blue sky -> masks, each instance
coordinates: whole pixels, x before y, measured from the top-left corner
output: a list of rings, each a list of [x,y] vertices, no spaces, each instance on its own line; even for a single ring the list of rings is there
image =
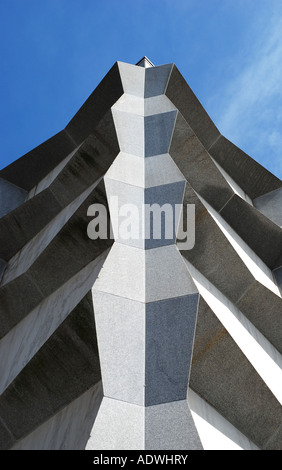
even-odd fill
[[[174,62],[223,135],[233,142],[277,176],[282,177],[282,55],[282,0],[34,0],[0,0],[1,85],[0,89],[1,111],[1,141],[0,168],[5,166],[64,128],[69,121],[117,59],[134,64],[146,54],[155,65]]]

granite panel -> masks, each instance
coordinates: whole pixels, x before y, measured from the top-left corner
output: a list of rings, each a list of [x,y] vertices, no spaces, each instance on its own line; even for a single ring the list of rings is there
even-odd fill
[[[145,449],[148,450],[203,450],[203,448],[190,411],[186,399],[174,402],[146,407],[145,412]]]
[[[163,154],[168,152],[175,122],[177,111],[170,111],[172,112],[162,113],[158,114],[149,116],[145,116],[144,121],[144,129],[145,147],[144,152],[145,157],[148,157],[160,154]]]
[[[93,293],[93,299],[101,368],[103,385],[104,396],[115,399],[135,404],[144,405],[145,367],[145,314],[146,308],[145,304],[140,302],[110,294],[96,291],[94,284]]]
[[[144,97],[147,98],[156,96],[161,95],[165,93],[166,88],[171,71],[173,67],[173,64],[168,64],[164,65],[146,68],[145,73],[145,84]]]
[[[198,293],[186,296],[163,300],[146,304],[146,329],[145,333],[146,341],[145,352],[146,352],[145,375],[145,404],[148,406],[185,399],[187,395],[187,391],[192,354],[196,320],[198,301]]]

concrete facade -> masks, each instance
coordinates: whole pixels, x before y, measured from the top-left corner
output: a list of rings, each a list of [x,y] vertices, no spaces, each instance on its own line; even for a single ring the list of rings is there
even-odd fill
[[[136,65],[117,62],[63,131],[0,171],[0,432],[0,449],[173,450],[237,449],[252,450],[282,450],[282,322],[282,230],[281,181],[221,135],[174,64],[155,66],[145,57]],[[104,207],[106,216],[101,227],[104,236],[94,238],[89,225],[96,217],[95,207]],[[152,221],[154,216],[143,211],[144,206],[161,206],[159,232],[157,238]],[[184,244],[180,232],[184,226],[190,239]],[[166,232],[168,219],[172,224],[171,233]]]

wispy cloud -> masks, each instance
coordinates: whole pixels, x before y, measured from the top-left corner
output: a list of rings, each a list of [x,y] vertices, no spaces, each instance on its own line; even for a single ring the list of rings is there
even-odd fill
[[[282,17],[273,12],[271,17],[267,17],[266,10],[262,10],[260,15],[266,15],[257,19],[256,33],[252,34],[253,46],[246,57],[242,49],[240,56],[236,58],[237,70],[230,83],[222,93],[213,104],[214,110],[213,115],[217,116],[216,122],[222,134],[239,146],[280,178],[282,174],[282,32]]]

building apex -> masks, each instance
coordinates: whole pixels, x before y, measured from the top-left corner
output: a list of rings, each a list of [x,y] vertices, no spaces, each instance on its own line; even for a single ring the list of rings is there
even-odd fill
[[[139,61],[138,61],[136,65],[142,67],[146,68],[153,67],[154,67],[154,64],[145,56]]]

